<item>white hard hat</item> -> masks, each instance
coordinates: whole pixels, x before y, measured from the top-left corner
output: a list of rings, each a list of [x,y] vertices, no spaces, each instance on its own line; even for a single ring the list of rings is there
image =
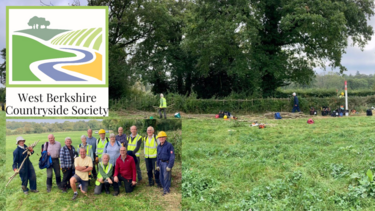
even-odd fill
[[[16,144],[18,145],[18,142],[22,140],[25,141],[25,139],[21,136],[19,136],[16,138],[17,142]]]
[[[293,95],[294,96],[297,94],[294,92]]]

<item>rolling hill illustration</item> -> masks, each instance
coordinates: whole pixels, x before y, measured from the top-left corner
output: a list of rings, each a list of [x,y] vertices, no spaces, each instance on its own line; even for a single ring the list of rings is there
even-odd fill
[[[46,81],[50,82],[57,81],[102,81],[102,55],[98,52],[102,44],[102,28],[90,28],[78,30],[54,29],[47,28],[53,24],[45,18],[34,16],[29,20],[28,24],[31,28],[17,31],[14,31],[18,33],[12,35],[12,81]],[[30,36],[21,36],[25,34]]]

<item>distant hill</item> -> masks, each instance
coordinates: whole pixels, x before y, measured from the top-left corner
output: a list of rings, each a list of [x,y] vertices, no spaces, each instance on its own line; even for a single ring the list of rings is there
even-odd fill
[[[50,40],[52,38],[58,34],[68,31],[70,31],[71,30],[53,29],[47,29],[44,28],[40,29],[28,29],[17,31],[18,32],[26,33],[27,34],[37,37],[46,41]]]

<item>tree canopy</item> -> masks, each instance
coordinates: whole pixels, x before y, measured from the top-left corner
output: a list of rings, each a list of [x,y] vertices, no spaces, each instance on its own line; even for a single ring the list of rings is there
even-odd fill
[[[341,74],[347,69],[342,65],[341,60],[350,39],[353,44],[363,48],[370,39],[374,29],[369,25],[368,20],[374,13],[374,2],[369,0],[359,1],[329,1],[325,0],[309,1],[291,0],[287,1],[279,0],[247,1],[239,0],[215,1],[217,0],[177,1],[135,1],[147,9],[136,24],[145,26],[139,33],[145,36],[132,44],[132,56],[127,61],[131,73],[141,76],[143,81],[154,85],[153,93],[172,92],[183,94],[189,94],[194,90],[201,98],[209,98],[213,96],[226,96],[233,92],[248,95],[270,96],[277,88],[293,83],[308,84],[314,79],[314,69],[319,67],[326,68],[326,63],[330,67],[340,69]],[[143,33],[149,29],[148,33]]]

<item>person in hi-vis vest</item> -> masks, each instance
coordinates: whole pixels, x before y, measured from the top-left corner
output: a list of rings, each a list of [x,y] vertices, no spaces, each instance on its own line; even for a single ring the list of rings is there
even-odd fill
[[[166,99],[165,99],[163,94],[160,94],[160,103],[159,110],[160,118],[162,118],[162,113],[160,112],[164,111],[164,118],[167,119],[166,116],[166,112],[167,104]]]
[[[135,158],[136,169],[137,173],[138,181],[139,183],[142,179],[140,165],[140,151],[142,140],[142,136],[140,136],[137,132],[137,127],[134,125],[130,127],[130,132],[132,133],[128,136],[127,137],[128,146],[127,148],[128,154]]]
[[[114,195],[118,194],[119,190],[118,183],[115,183],[114,180],[113,176],[114,170],[114,166],[109,162],[110,158],[110,157],[107,153],[103,153],[102,158],[102,162],[99,163],[98,174],[97,181],[96,179],[95,185],[94,194],[98,195],[99,193],[100,195],[104,187],[106,194],[110,194],[110,186],[113,185],[113,188],[115,192],[113,195]]]
[[[97,140],[97,144],[96,151],[97,158],[95,163],[98,164],[100,161],[101,163],[101,158],[104,151],[105,146],[109,141],[107,137],[105,137],[105,131],[104,129],[100,129],[99,132],[99,136],[101,137]]]
[[[157,139],[154,134],[154,128],[150,125],[147,129],[147,136],[143,138],[144,144],[145,163],[146,165],[147,173],[149,181],[149,186],[153,186],[154,185],[153,174],[155,175],[155,181],[158,187],[162,187],[159,180],[159,171],[155,171],[157,156],[157,148],[158,144]]]

